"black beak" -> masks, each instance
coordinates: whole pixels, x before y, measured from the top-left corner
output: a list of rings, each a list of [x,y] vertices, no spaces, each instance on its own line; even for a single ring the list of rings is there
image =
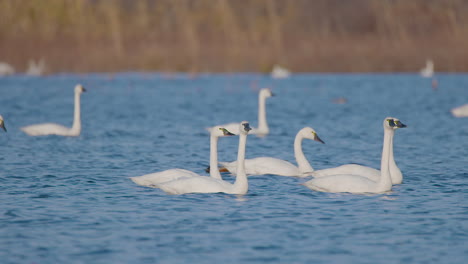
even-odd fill
[[[86,92],[87,91],[84,87],[82,88],[83,92]]]
[[[400,128],[404,128],[408,126],[404,124],[399,121],[397,121],[395,122],[397,127]]]
[[[236,135],[230,132],[228,130],[227,133],[223,134],[226,136],[234,136]]]
[[[272,92],[271,91],[271,96],[276,96],[276,94]]]
[[[319,142],[323,144],[325,144],[325,142],[319,138],[319,137],[316,133],[315,135],[315,139],[314,140]]]
[[[252,130],[252,129],[249,124],[250,123],[244,123],[243,125],[245,130],[248,132],[248,131]]]
[[[5,126],[4,127],[4,123],[3,121],[0,125],[1,128],[6,132],[7,132],[7,130]]]

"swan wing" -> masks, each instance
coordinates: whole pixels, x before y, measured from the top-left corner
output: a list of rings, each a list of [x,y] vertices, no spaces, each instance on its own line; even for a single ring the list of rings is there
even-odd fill
[[[29,125],[31,126],[22,127],[21,130],[27,134],[32,136],[53,135],[69,135],[70,132],[70,128],[57,124],[51,123],[43,123],[45,124]]]
[[[229,193],[233,190],[233,185],[225,181],[204,176],[198,176],[194,177],[183,178],[171,181],[154,185],[151,187],[159,188],[169,194],[175,194],[198,193],[218,193],[222,192],[225,193]]]
[[[371,180],[363,176],[346,174],[336,175],[322,177],[313,179],[302,184],[310,189],[323,192],[330,192],[337,193],[341,192],[356,193],[380,193],[386,191],[380,188],[377,182]]]
[[[291,163],[287,161],[275,158],[269,157],[259,157],[257,158],[249,159],[245,160],[245,170],[247,175],[261,175],[268,174],[284,176],[299,176],[300,173],[297,167]],[[232,173],[237,175],[237,161],[232,162],[220,162],[221,165]]]
[[[199,176],[199,175],[191,171],[183,169],[171,169],[160,172],[158,172],[136,177],[131,177],[130,179],[135,183],[142,186],[149,186],[154,185],[179,179],[188,177],[192,177]]]
[[[376,181],[379,179],[380,175],[380,171],[376,169],[369,167],[356,164],[345,164],[347,165],[342,165],[334,168],[330,168],[321,170],[317,170],[309,174],[316,178],[329,176],[334,175],[349,174],[362,176],[370,179],[371,180]]]

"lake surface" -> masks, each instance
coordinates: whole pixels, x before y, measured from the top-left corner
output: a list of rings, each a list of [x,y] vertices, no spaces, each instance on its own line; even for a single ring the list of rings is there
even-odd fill
[[[431,80],[408,74],[358,75],[320,74],[315,75],[299,74],[283,80],[274,80],[265,75],[247,74],[197,76],[129,73],[108,75],[56,75],[39,78],[17,76],[0,78],[0,111],[9,132],[0,134],[0,255],[1,263],[405,263],[467,263],[468,253],[468,118],[454,118],[449,112],[451,108],[468,103],[468,75],[438,74],[438,90],[431,89]],[[323,169],[349,163],[357,163],[379,168],[383,134],[382,121],[387,116],[397,117],[409,127],[397,131],[395,137],[395,159],[404,176],[404,184],[395,186],[391,192],[378,195],[335,194],[314,192],[301,185],[306,179],[267,175],[249,177],[248,195],[205,194],[169,195],[158,189],[138,186],[127,178],[173,168],[184,168],[203,174],[209,163],[209,137],[204,127],[235,121],[247,120],[257,127],[257,90],[269,86],[277,96],[267,100],[267,113],[271,133],[263,138],[249,135],[246,157],[271,156],[294,162],[293,141],[298,130],[306,126],[313,127],[326,144],[305,140],[302,148],[314,169]],[[81,82],[88,91],[82,95],[82,135],[75,138],[53,136],[29,137],[19,127],[37,123],[50,122],[71,126],[73,113],[73,86]],[[238,137],[227,137],[219,140],[219,161],[230,161],[236,158]],[[334,104],[333,100],[340,97],[348,99],[346,104]],[[233,177],[225,173],[224,180],[233,181]]]

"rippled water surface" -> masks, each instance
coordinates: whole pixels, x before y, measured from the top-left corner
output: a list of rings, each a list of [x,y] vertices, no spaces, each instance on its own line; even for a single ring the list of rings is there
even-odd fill
[[[200,75],[118,74],[114,75],[60,75],[37,78],[17,76],[0,78],[0,111],[9,132],[0,134],[0,263],[467,263],[468,253],[468,119],[451,117],[450,109],[468,102],[468,75],[438,75],[438,90],[431,89],[431,80],[415,75],[297,75],[285,80],[273,80],[266,76],[251,74],[225,75]],[[404,175],[404,183],[393,188],[392,192],[379,195],[334,194],[314,192],[300,185],[305,179],[267,175],[249,177],[249,193],[244,196],[209,194],[168,195],[160,190],[135,185],[127,178],[172,168],[184,168],[203,174],[209,162],[209,139],[205,127],[228,122],[246,120],[257,126],[257,90],[263,87],[271,87],[277,96],[267,100],[267,111],[271,134],[264,138],[249,135],[246,157],[269,156],[294,161],[292,144],[297,131],[304,126],[312,126],[327,144],[304,140],[304,151],[315,170],[347,163],[358,163],[379,168],[383,134],[382,121],[387,115],[397,117],[409,127],[397,131],[395,137],[395,158]],[[21,132],[20,127],[36,123],[53,122],[71,126],[73,111],[73,85],[80,82],[89,90],[82,95],[82,135],[75,138],[53,136],[30,137]],[[220,138],[218,159],[227,161],[236,159],[237,138]],[[333,100],[340,97],[348,99],[346,104],[334,104]],[[223,178],[231,182],[234,178],[226,173]]]

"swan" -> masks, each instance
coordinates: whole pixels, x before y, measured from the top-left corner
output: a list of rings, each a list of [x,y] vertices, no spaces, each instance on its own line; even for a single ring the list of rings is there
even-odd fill
[[[0,126],[6,133],[7,131],[7,130],[5,126],[3,116],[0,115]]]
[[[287,161],[270,157],[259,157],[245,160],[245,171],[247,175],[258,175],[269,174],[283,176],[288,176],[307,177],[307,174],[314,170],[304,155],[302,148],[302,142],[304,138],[313,140],[324,144],[315,131],[315,130],[309,127],[303,127],[297,134],[294,141],[294,153],[298,167]],[[237,160],[232,162],[220,162],[223,168],[220,170],[224,171],[226,170],[234,174],[237,174]]]
[[[155,185],[154,187],[159,188],[169,194],[203,193],[214,193],[241,194],[246,194],[248,190],[248,182],[244,167],[245,153],[247,138],[247,134],[251,129],[247,120],[240,123],[239,131],[238,164],[237,172],[239,172],[235,181],[233,184],[223,180],[204,176],[198,176],[179,179]]]
[[[252,131],[248,134],[255,134],[259,136],[264,136],[269,133],[269,129],[266,118],[266,99],[270,97],[274,96],[271,90],[267,88],[262,88],[259,93],[258,106],[258,128],[252,128]],[[219,125],[225,128],[231,132],[237,135],[239,134],[239,123],[228,123],[230,124]],[[206,129],[211,132],[212,126]]]
[[[326,169],[313,171],[310,175],[316,178],[328,176],[332,175],[345,174],[349,174],[360,175],[369,178],[370,180],[377,181],[380,177],[380,171],[376,169],[369,167],[356,164],[346,164],[334,168],[330,168]],[[389,168],[391,179],[393,184],[401,184],[403,179],[401,171],[396,164],[394,159],[393,148],[393,136],[390,141],[389,150]],[[392,127],[394,131],[399,128],[403,128],[407,126],[402,123],[396,118],[389,117],[396,125]]]
[[[142,186],[151,186],[157,184],[174,180],[186,177],[200,176],[196,173],[188,170],[182,169],[171,169],[160,172],[158,172],[136,177],[129,178],[135,183]],[[217,168],[218,160],[217,150],[218,138],[224,136],[233,136],[235,135],[224,128],[220,127],[216,127],[210,134],[210,166],[213,166],[213,168]],[[219,170],[215,169],[210,171],[210,176],[216,179],[222,179]]]
[[[22,127],[21,130],[27,134],[31,136],[57,135],[62,136],[79,136],[81,131],[80,106],[80,97],[81,93],[85,92],[86,90],[81,84],[76,85],[74,90],[75,92],[74,115],[74,119],[73,124],[71,129],[58,124],[50,123],[39,124]]]
[[[452,109],[451,110],[452,115],[456,117],[468,117],[468,104],[466,104]]]
[[[275,65],[272,70],[271,75],[272,78],[277,79],[284,79],[290,77],[290,71],[287,69],[278,65]]]
[[[343,174],[332,175],[313,179],[304,183],[305,186],[313,190],[325,192],[331,192],[335,193],[339,192],[360,193],[381,193],[392,190],[392,183],[390,175],[389,164],[390,147],[394,131],[394,127],[398,126],[391,117],[389,117],[384,120],[383,124],[384,132],[384,137],[381,164],[381,176],[375,181],[361,175]]]
[[[421,76],[424,77],[428,78],[433,76],[434,72],[434,65],[433,61],[428,59],[426,62],[426,64],[425,68],[421,69],[420,72]]]

